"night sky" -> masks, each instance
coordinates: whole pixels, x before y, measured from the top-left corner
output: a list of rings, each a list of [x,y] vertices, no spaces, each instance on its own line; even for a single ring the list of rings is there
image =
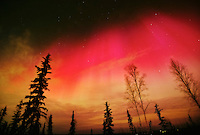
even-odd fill
[[[198,14],[199,12],[198,8],[198,4],[193,1],[191,2],[178,2],[174,3],[173,1],[139,1],[138,0],[125,2],[117,0],[111,0],[107,1],[103,0],[88,1],[74,0],[62,0],[56,1],[49,0],[51,1],[16,1],[12,2],[2,1],[0,7],[1,5],[1,25],[0,29],[1,35],[1,41],[5,44],[8,39],[9,35],[18,36],[22,36],[28,30],[31,34],[31,42],[35,48],[41,47],[45,48],[50,43],[56,39],[60,39],[68,37],[71,38],[77,38],[82,40],[93,34],[93,31],[98,29],[103,28],[109,27],[113,25],[120,24],[125,25],[125,23],[131,20],[137,22],[138,20],[138,16],[140,17],[146,13],[154,12],[157,13],[166,13],[170,16],[180,16],[184,11],[186,17],[191,17],[191,12]]]
[[[28,89],[31,82],[36,76],[36,72],[35,65],[40,65],[41,59],[49,53],[52,55],[52,73],[49,77],[53,78],[49,82],[49,87],[50,91],[44,92],[47,97],[46,101],[46,106],[49,110],[48,115],[53,114],[54,130],[55,133],[68,133],[71,113],[75,109],[75,117],[77,120],[77,133],[89,133],[92,127],[95,133],[101,133],[105,103],[108,100],[113,111],[114,123],[114,131],[119,132],[128,131],[128,127],[126,115],[126,110],[131,107],[125,99],[126,84],[124,77],[125,72],[124,67],[129,64],[134,63],[138,68],[141,74],[146,74],[145,80],[148,88],[146,100],[153,103],[157,103],[166,111],[162,112],[175,124],[180,124],[186,121],[188,112],[194,117],[199,117],[197,108],[191,104],[177,88],[177,84],[174,77],[170,72],[169,67],[171,58],[175,59],[187,66],[188,70],[192,73],[195,79],[199,80],[200,72],[200,14],[199,3],[196,1],[160,1],[154,0],[150,1],[130,0],[74,0],[14,1],[10,1],[2,0],[0,3],[0,107],[8,106],[8,112],[7,119],[10,120],[17,103],[29,93]],[[152,120],[155,127],[158,122],[152,103],[149,108],[147,119]],[[135,125],[138,125],[138,121],[135,111],[130,109]]]

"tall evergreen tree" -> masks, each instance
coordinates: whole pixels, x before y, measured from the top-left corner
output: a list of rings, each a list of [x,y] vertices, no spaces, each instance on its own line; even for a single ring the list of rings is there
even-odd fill
[[[0,116],[0,124],[2,124],[4,116],[8,115],[7,114],[7,106],[5,106],[4,109],[1,109]]]
[[[45,123],[44,123],[41,135],[45,135],[45,127],[46,127]]]
[[[7,115],[7,106],[5,106],[4,109],[1,109],[0,116],[0,123],[1,125],[4,120],[5,115]]]
[[[128,110],[127,109],[127,114],[128,120],[129,128],[132,134],[135,134],[136,133],[136,129],[132,122],[132,118]]]
[[[90,135],[93,135],[93,130],[91,128],[91,132]]]
[[[159,125],[161,125],[163,130],[165,130],[169,133],[166,134],[175,134],[176,133],[175,129],[175,125],[174,127],[171,122],[165,118],[166,117],[161,116],[161,111],[164,109],[160,109],[158,105],[159,104],[155,104],[155,113],[157,113],[157,115],[160,121]]]
[[[104,130],[104,134],[106,135],[110,135],[114,134],[113,131],[115,131],[111,128],[115,125],[111,123],[113,123],[113,121],[112,112],[110,108],[109,107],[108,103],[106,102],[105,106],[106,104],[106,109],[103,111],[105,111],[104,116],[104,121],[103,125],[105,129]]]
[[[106,135],[106,122],[104,118],[103,123],[103,135]]]
[[[52,126],[53,122],[52,121],[52,115],[50,115],[48,123],[48,127],[47,131],[48,135],[53,135]]]
[[[27,95],[25,98],[29,100],[28,102],[24,102],[25,107],[25,111],[23,115],[22,128],[23,130],[28,129],[28,134],[33,135],[38,135],[41,127],[40,120],[41,116],[45,118],[46,118],[46,112],[49,111],[45,107],[44,99],[47,98],[42,94],[44,94],[44,90],[49,90],[47,81],[51,79],[50,78],[46,78],[46,76],[49,72],[50,74],[51,67],[49,63],[50,63],[50,54],[49,54],[45,57],[43,57],[44,60],[40,62],[42,62],[41,67],[35,66],[37,69],[37,76],[32,82],[29,89],[30,89],[30,95]],[[23,135],[25,132],[27,131],[23,131]]]
[[[75,133],[75,129],[76,121],[74,117],[74,112],[73,110],[72,117],[71,126],[69,131],[69,135],[74,135]]]
[[[149,124],[149,133],[152,134],[152,121],[150,119]]]
[[[23,107],[23,102],[21,99],[20,103],[16,106],[16,111],[14,113],[11,124],[10,125],[10,134],[15,135],[15,134],[19,134],[19,126],[21,119],[21,111]]]
[[[0,116],[0,132],[2,135],[6,134],[8,126],[7,127],[8,123],[4,120],[4,118],[7,114],[7,106],[5,106],[4,109],[1,109]]]
[[[166,120],[165,117],[161,116],[161,111],[164,109],[160,109],[158,105],[159,104],[155,104],[155,113],[157,113],[157,115],[160,121],[159,125],[161,125],[164,130],[168,130],[167,129],[169,126],[169,124],[172,124]]]

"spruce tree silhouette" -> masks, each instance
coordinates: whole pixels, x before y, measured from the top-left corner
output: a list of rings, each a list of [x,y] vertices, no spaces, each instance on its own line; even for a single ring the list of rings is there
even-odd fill
[[[51,114],[49,118],[48,125],[47,134],[49,135],[53,135],[53,133],[52,128],[53,130],[52,126],[53,122],[52,121],[52,116]]]
[[[155,104],[155,113],[157,113],[157,115],[160,121],[159,125],[161,125],[163,130],[170,130],[168,129],[173,127],[172,126],[171,122],[165,119],[165,117],[161,116],[161,111],[164,109],[160,109],[158,105],[159,104]]]
[[[103,135],[106,135],[106,120],[104,118],[103,123]]]
[[[93,130],[91,128],[91,132],[90,135],[93,135]]]
[[[103,131],[104,135],[113,135],[114,134],[113,131],[115,131],[111,128],[115,125],[111,123],[113,123],[113,121],[112,112],[110,108],[109,107],[108,103],[106,101],[106,105],[105,103],[106,107],[107,108],[103,111],[105,111],[104,116],[103,127]]]
[[[74,112],[73,110],[72,117],[71,126],[69,131],[69,135],[74,135],[75,133],[75,128],[76,122],[74,116]]]
[[[4,120],[5,115],[7,115],[7,106],[5,106],[4,109],[1,109],[0,116],[0,124],[2,124]]]
[[[19,126],[21,119],[21,111],[23,107],[23,102],[21,99],[20,103],[16,106],[16,111],[15,111],[13,116],[11,117],[13,117],[10,125],[10,134],[15,135],[15,134],[19,134]]]
[[[136,129],[132,122],[132,118],[128,110],[127,109],[127,114],[128,120],[129,128],[131,132],[131,134],[136,134]]]
[[[152,121],[150,119],[149,124],[149,130],[150,128],[149,133],[152,134]]]
[[[51,67],[49,64],[50,62],[50,54],[49,54],[45,57],[43,57],[44,60],[40,62],[42,62],[41,67],[35,66],[37,69],[37,76],[32,82],[29,89],[31,90],[29,96],[28,94],[25,98],[29,100],[28,102],[24,102],[23,105],[25,105],[25,111],[23,114],[22,129],[23,131],[21,132],[22,134],[37,135],[39,134],[41,125],[40,120],[41,116],[45,118],[46,118],[46,112],[49,111],[45,107],[44,99],[47,98],[42,94],[44,94],[44,90],[49,90],[47,86],[49,86],[48,85],[47,81],[51,79],[50,78],[46,78],[46,75],[50,73]]]
[[[45,124],[46,123],[44,123],[41,135],[45,135],[45,126],[46,128]]]
[[[3,135],[7,134],[8,126],[7,120],[6,122],[4,119],[4,118],[7,114],[7,106],[5,106],[4,109],[1,109],[0,116],[0,131],[1,135]]]

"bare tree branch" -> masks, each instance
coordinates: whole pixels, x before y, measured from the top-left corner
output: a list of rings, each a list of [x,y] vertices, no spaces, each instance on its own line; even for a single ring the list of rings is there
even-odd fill
[[[144,79],[145,76],[143,74],[141,77],[138,71],[136,66],[132,64],[130,65],[129,65],[124,69],[126,70],[128,74],[126,75],[125,76],[128,89],[127,90],[129,94],[129,98],[132,99],[132,102],[135,107],[136,111],[137,111],[138,111],[138,106],[142,109],[144,116],[147,127],[148,125],[147,123],[146,112],[148,105],[147,105],[145,109],[143,100],[144,96],[144,95],[143,91],[147,90]],[[139,116],[139,113],[140,112],[137,112],[138,115]],[[140,116],[139,118],[139,122],[140,120]]]
[[[198,107],[200,110],[200,104],[198,99],[199,95],[199,91],[198,82],[194,80],[194,79],[191,73],[189,73],[185,66],[181,64],[177,61],[175,61],[171,59],[171,64],[170,68],[173,75],[174,73],[174,75],[179,83],[179,87],[180,91],[184,92]]]

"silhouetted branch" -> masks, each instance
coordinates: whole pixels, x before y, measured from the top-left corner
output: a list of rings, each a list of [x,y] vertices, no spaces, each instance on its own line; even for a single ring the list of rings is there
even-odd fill
[[[128,89],[126,90],[128,90],[129,98],[133,99],[132,100],[133,105],[134,104],[137,114],[138,114],[140,126],[141,126],[141,122],[138,109],[137,107],[139,106],[142,109],[144,116],[146,124],[147,126],[147,122],[146,111],[148,107],[148,104],[145,108],[144,105],[144,100],[143,102],[144,95],[143,91],[147,90],[145,83],[144,77],[146,76],[144,75],[140,76],[139,72],[138,71],[136,66],[132,64],[125,67],[125,71],[126,70],[128,74],[126,75],[125,76]]]
[[[180,91],[184,92],[198,107],[200,110],[199,95],[200,91],[199,90],[198,82],[194,80],[194,79],[191,73],[189,73],[185,66],[176,61],[175,61],[171,59],[171,64],[170,68],[173,75],[174,74],[179,83],[179,87]]]

